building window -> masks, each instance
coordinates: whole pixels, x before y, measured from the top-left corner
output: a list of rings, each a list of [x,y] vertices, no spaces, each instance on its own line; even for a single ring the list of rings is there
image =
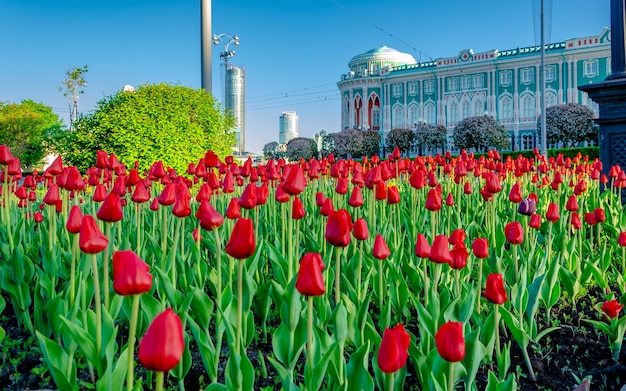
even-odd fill
[[[398,83],[397,84],[393,84],[393,96],[397,98],[401,96],[402,94],[402,84]]]
[[[597,76],[598,72],[598,61],[596,60],[589,60],[584,62],[584,76],[587,77],[593,77]]]
[[[526,133],[521,136],[521,149],[524,150],[530,150],[534,148],[535,147],[534,142],[534,136],[531,134]]]
[[[466,90],[470,89],[470,81],[469,77],[462,77],[461,80],[461,88],[462,90]]]
[[[425,107],[425,112],[426,122],[429,124],[435,124],[435,107],[433,103],[427,103]]]
[[[456,78],[451,78],[449,79],[448,80],[448,90],[453,92],[458,90],[458,79]]]
[[[409,95],[414,96],[417,94],[417,90],[418,90],[416,81],[408,84],[408,91]]]
[[[412,126],[418,123],[419,119],[419,108],[417,104],[411,104],[408,110],[409,118],[408,120],[410,125]]]
[[[372,128],[380,128],[380,109],[376,107],[372,109]]]
[[[546,91],[545,103],[546,107],[550,107],[556,105],[557,103],[557,98],[556,93],[552,92],[553,91],[548,91],[547,93]]]
[[[474,102],[474,115],[477,116],[481,116],[485,114],[484,111],[484,105],[482,101],[478,100]]]
[[[474,89],[478,89],[483,88],[483,75],[475,75],[473,79]]]
[[[523,84],[528,84],[533,82],[534,76],[533,78],[534,74],[533,69],[527,68],[521,70],[521,80]]]
[[[424,83],[425,94],[432,94],[434,90],[434,81],[432,80],[426,80]]]
[[[526,119],[535,117],[535,100],[533,96],[529,94],[527,94],[521,99],[522,103],[522,118],[526,118]]]
[[[375,63],[373,64],[372,65],[372,75],[378,75],[380,72],[380,65],[379,63]]]
[[[554,66],[547,66],[545,69],[545,81],[548,82],[552,81],[556,79],[556,67]]]
[[[393,120],[392,129],[402,128],[403,124],[403,110],[400,104],[393,108]]]
[[[610,57],[606,59],[606,73],[609,75],[611,75],[612,71],[611,66],[611,59]]]
[[[510,97],[506,96],[500,99],[500,119],[505,120],[509,120],[513,118],[513,116],[512,101]]]
[[[503,86],[507,86],[511,84],[511,82],[512,74],[510,70],[508,71],[501,71],[500,74],[500,84]]]
[[[468,101],[464,101],[462,104],[462,120],[471,116],[470,107],[470,102]]]
[[[449,121],[450,123],[454,123],[458,122],[458,104],[455,102],[454,102],[450,104],[449,109]]]

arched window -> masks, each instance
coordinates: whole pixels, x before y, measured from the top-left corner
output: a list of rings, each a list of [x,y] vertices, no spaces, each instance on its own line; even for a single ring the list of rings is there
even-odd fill
[[[449,106],[449,121],[447,122],[454,123],[458,122],[458,105],[456,102],[452,102]]]
[[[530,150],[534,148],[535,147],[534,142],[534,135],[526,133],[521,136],[521,149],[524,150]]]
[[[362,100],[360,95],[356,95],[355,98],[355,105],[354,103],[355,109],[355,119],[354,123],[356,127],[360,127],[362,123],[361,119],[362,115],[362,104],[363,106]]]
[[[474,116],[480,116],[484,115],[485,110],[484,109],[484,102],[483,104],[482,100],[476,100],[474,103]]]
[[[521,118],[526,118],[524,119],[533,118],[536,116],[535,112],[535,101],[534,96],[530,94],[525,94],[521,99],[521,105],[522,109]]]
[[[410,126],[415,126],[419,121],[419,107],[417,104],[413,103],[409,105],[408,112],[408,117],[409,115],[408,121]]]
[[[462,104],[462,120],[471,116],[470,107],[470,102],[467,100],[465,100]]]
[[[545,98],[545,102],[546,108],[549,107],[553,106],[557,104],[557,97],[555,92],[551,91],[547,91],[546,94]]]
[[[425,104],[425,119],[428,124],[435,124],[436,120],[435,115],[435,106],[432,102]]]
[[[508,120],[513,118],[513,109],[512,100],[509,96],[505,96],[500,99],[500,119],[504,120]]]
[[[373,95],[369,97],[368,108],[369,112],[368,121],[368,125],[373,129],[378,130],[380,127],[380,101],[377,95]]]
[[[393,112],[393,117],[392,129],[402,128],[403,126],[403,110],[402,106],[399,104],[394,107]]]

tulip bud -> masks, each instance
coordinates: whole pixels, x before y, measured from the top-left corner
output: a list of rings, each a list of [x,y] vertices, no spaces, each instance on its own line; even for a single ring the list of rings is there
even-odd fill
[[[354,224],[353,231],[353,235],[356,239],[361,241],[365,240],[369,237],[369,233],[368,226],[366,220],[362,218],[358,218],[355,222]]]
[[[503,276],[500,274],[492,273],[489,274],[486,282],[486,286],[484,294],[485,298],[491,302],[499,305],[505,303],[507,300],[507,294],[504,285]]]
[[[141,340],[139,344],[138,353],[139,360],[146,369],[159,372],[166,372],[175,368],[178,364],[184,351],[185,347],[182,323],[178,315],[170,308],[155,317]]]
[[[613,319],[617,317],[624,306],[617,301],[618,300],[608,300],[610,301],[605,301],[601,307],[601,309],[609,318]]]
[[[391,253],[389,248],[386,243],[383,236],[380,234],[378,234],[375,239],[373,250],[373,255],[375,259],[381,260],[385,259],[389,257]]]
[[[391,329],[386,328],[380,345],[377,357],[377,362],[380,369],[385,373],[394,373],[405,366],[408,355],[408,349],[410,346],[410,336],[405,330],[403,325],[399,324]]]
[[[226,246],[226,252],[231,256],[240,260],[248,258],[254,253],[256,246],[253,223],[251,219],[241,218],[236,221],[229,240]]]
[[[305,296],[322,296],[325,292],[325,284],[323,278],[322,271],[326,268],[319,253],[315,253],[309,252],[303,256],[300,262],[300,269],[299,269],[295,286],[299,293]]]
[[[127,296],[149,292],[152,287],[152,276],[149,272],[149,267],[133,250],[120,250],[113,253],[113,278],[114,282],[113,286],[116,293],[123,296]]]
[[[459,362],[465,357],[466,349],[462,323],[449,321],[440,327],[435,336],[435,341],[438,353],[444,359],[449,362]]]

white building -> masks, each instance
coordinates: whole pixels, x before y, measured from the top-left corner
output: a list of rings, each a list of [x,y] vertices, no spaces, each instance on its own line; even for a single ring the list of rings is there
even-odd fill
[[[279,144],[287,144],[291,140],[298,137],[298,117],[295,111],[287,111],[282,113],[279,120]]]

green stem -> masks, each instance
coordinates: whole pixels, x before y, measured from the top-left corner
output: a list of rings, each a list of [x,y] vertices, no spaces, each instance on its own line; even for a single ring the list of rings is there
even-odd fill
[[[238,269],[237,292],[237,318],[236,341],[236,347],[239,353],[241,353],[241,342],[242,326],[243,304],[243,283],[242,278],[243,272],[243,268],[245,260],[238,260]]]
[[[100,287],[97,258],[96,254],[91,254],[92,262],[92,271],[94,283],[94,297],[95,301],[96,323],[96,347],[97,357],[101,357],[102,347],[102,307],[100,295]]]
[[[110,247],[113,246],[113,240],[111,240],[111,223],[105,222],[106,228],[106,236],[110,241],[108,246],[106,247],[103,260],[103,266],[104,268],[103,275],[104,273],[103,280],[104,302],[105,308],[109,309],[109,262],[108,262],[110,251]]]
[[[163,391],[164,376],[164,372],[156,372],[156,384],[155,391]]]
[[[384,300],[383,285],[383,269],[382,260],[378,260],[378,274],[379,296],[379,311],[380,315],[379,324],[381,329],[384,329],[385,325],[386,325],[384,319],[383,315],[384,313],[383,304]]]
[[[357,298],[358,304],[360,304],[362,300],[362,292],[361,281],[362,277],[361,274],[363,258],[363,243],[359,241],[358,246],[359,256],[358,263],[356,267],[356,271],[357,291]]]
[[[313,296],[308,296],[308,303],[307,334],[307,356],[306,358],[308,375],[307,373],[307,379],[311,379],[312,377],[314,363],[313,350]]]
[[[529,358],[527,350],[527,348],[525,345],[524,347],[520,346],[524,357],[524,360],[526,364],[530,374],[531,378],[533,382],[536,382],[536,377]]]
[[[455,363],[451,362],[449,364],[448,382],[448,386],[447,390],[449,391],[453,391],[455,387],[454,371],[454,367]]]
[[[475,258],[477,259],[479,264],[478,275],[478,286],[477,307],[477,313],[480,314],[481,310],[481,303],[482,283],[482,274],[483,260],[479,258]]]
[[[76,260],[79,255],[79,234],[73,234],[72,243],[71,257],[70,280],[70,307],[73,307],[75,300],[76,295],[75,288],[75,284]]]
[[[389,373],[386,375],[387,381],[387,390],[390,391],[394,391],[395,384],[394,379],[394,377],[395,373]]]
[[[341,248],[336,246],[334,250],[335,252],[335,263],[336,261],[335,268],[335,306],[339,305],[341,298],[340,290],[341,274]]]
[[[499,327],[499,305],[495,305],[494,312],[494,322],[495,340],[497,356],[498,358],[501,354],[500,338]]]
[[[168,254],[170,262],[170,279],[175,290],[177,285],[176,278],[176,256],[178,244],[180,237],[181,225],[183,218],[177,218],[175,232],[172,247],[172,251]]]
[[[127,384],[127,390],[131,391],[133,390],[134,376],[134,349],[136,338],[136,332],[139,306],[140,302],[140,294],[135,294],[132,298],[132,305],[130,325],[129,333],[128,348],[127,350],[128,354]]]
[[[293,277],[293,271],[294,267],[293,256],[293,217],[289,215],[288,220],[288,233],[287,238],[288,242],[287,249],[287,284],[289,284]]]

